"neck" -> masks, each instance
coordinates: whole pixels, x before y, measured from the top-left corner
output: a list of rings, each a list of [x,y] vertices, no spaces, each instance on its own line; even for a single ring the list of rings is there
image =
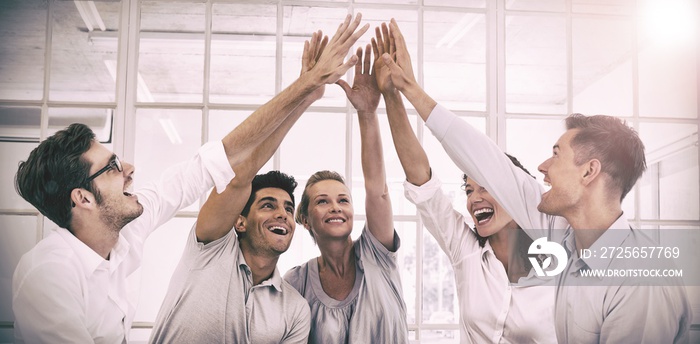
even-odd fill
[[[104,223],[98,219],[87,219],[74,218],[71,224],[71,231],[73,235],[89,247],[104,259],[109,259],[109,255],[111,251],[117,243],[119,238],[119,233],[122,228],[115,228]]]
[[[253,278],[253,285],[257,285],[270,278],[275,270],[279,255],[274,256],[255,254],[256,250],[249,248],[241,242],[240,248],[248,266],[251,270]]]
[[[509,265],[510,259],[516,247],[515,243],[516,237],[515,232],[518,228],[516,222],[512,221],[503,228],[493,235],[489,236],[488,240],[493,250],[496,257],[503,265],[507,273],[509,270]]]
[[[348,272],[351,268],[353,272],[355,267],[353,244],[351,239],[348,235],[347,239],[322,241],[317,242],[321,255],[317,260],[319,265],[319,269],[322,270],[328,269],[335,274],[341,276]]]
[[[595,241],[623,214],[620,201],[608,201],[606,202],[585,202],[570,213],[564,216],[571,226],[574,231],[574,235],[576,240],[576,250],[589,249]]]

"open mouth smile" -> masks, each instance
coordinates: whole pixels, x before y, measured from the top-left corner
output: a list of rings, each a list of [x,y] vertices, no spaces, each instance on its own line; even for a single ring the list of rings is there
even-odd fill
[[[481,208],[474,211],[474,216],[479,224],[482,224],[488,221],[494,215],[494,211],[493,208]]]

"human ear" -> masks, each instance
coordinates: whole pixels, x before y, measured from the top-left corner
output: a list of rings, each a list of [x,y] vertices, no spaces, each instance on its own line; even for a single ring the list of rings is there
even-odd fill
[[[597,178],[601,171],[601,162],[597,159],[592,159],[583,165],[584,169],[582,178],[584,185],[588,185],[592,182]]]
[[[94,195],[85,189],[81,188],[76,188],[71,191],[70,195],[71,203],[72,207],[79,207],[83,208],[92,206],[95,202],[94,201]]]
[[[235,230],[239,233],[243,233],[246,232],[247,220],[244,216],[240,215],[239,215],[234,226]]]

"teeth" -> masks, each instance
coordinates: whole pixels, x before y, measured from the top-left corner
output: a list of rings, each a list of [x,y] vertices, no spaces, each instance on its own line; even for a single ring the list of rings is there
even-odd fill
[[[342,219],[331,219],[326,222],[330,223],[342,223],[345,221]]]
[[[279,234],[287,234],[287,229],[283,227],[279,226],[272,226],[267,229],[270,231]]]
[[[546,181],[544,183],[545,186],[550,187],[551,187],[551,183]]]
[[[492,208],[483,208],[476,210],[474,213],[474,215],[479,215],[483,213],[492,213],[494,212]]]

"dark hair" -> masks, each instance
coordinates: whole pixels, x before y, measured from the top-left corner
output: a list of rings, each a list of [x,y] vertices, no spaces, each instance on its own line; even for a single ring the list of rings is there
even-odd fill
[[[535,178],[521,163],[518,159],[511,155],[507,153],[504,153],[511,161],[513,164],[525,172],[533,178]],[[484,247],[485,244],[488,238],[489,237],[484,237],[479,234],[477,230],[474,230],[475,235],[476,234],[480,247]],[[467,174],[463,174],[462,178],[465,183],[466,183],[468,177]],[[518,228],[520,228],[519,226],[518,224]]]
[[[82,155],[89,150],[95,138],[95,134],[88,126],[75,122],[68,127],[55,133],[37,146],[30,154],[26,161],[20,162],[15,178],[15,189],[19,195],[38,209],[41,213],[59,226],[70,230],[72,203],[70,197],[71,191],[76,188],[83,187],[96,194],[92,183],[86,183],[91,165]]]
[[[323,170],[315,173],[309,178],[305,186],[299,206],[296,211],[295,220],[298,224],[303,224],[303,219],[308,216],[308,208],[310,201],[310,196],[308,195],[308,191],[312,186],[321,181],[326,180],[334,180],[339,182],[345,185],[345,181],[343,177],[338,173],[333,171]]]
[[[259,174],[254,177],[252,181],[252,188],[250,196],[244,208],[241,213],[242,216],[247,217],[251,207],[255,199],[257,191],[266,188],[278,188],[287,192],[292,200],[292,204],[295,204],[294,191],[297,185],[297,183],[293,177],[276,170],[272,170],[264,174]]]
[[[575,153],[575,164],[580,165],[591,159],[598,159],[601,164],[601,171],[610,176],[611,186],[621,192],[620,201],[622,201],[646,169],[646,164],[644,152],[644,145],[635,130],[627,125],[625,121],[614,117],[602,115],[588,116],[576,113],[566,118],[566,126],[568,130],[575,129],[579,130],[572,139],[571,145]]]

